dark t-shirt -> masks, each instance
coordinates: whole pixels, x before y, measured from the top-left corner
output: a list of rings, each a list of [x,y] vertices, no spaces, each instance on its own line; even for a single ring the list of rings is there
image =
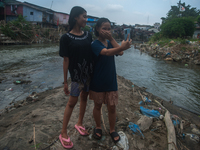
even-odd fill
[[[100,53],[102,49],[106,48],[108,49],[113,47],[109,41],[108,42],[108,47],[104,46],[99,40],[95,40],[92,44],[92,51],[93,51],[95,55],[94,60],[95,64],[94,71],[92,79],[90,83],[90,90],[97,92],[101,92],[116,91],[118,90],[117,85],[116,73],[115,62],[114,56],[110,56],[102,55]]]
[[[74,35],[70,33],[63,34],[60,40],[60,46],[59,55],[62,57],[68,57],[69,59],[69,66],[68,68],[70,73],[71,79],[74,82],[85,83],[87,80],[87,83],[89,83],[91,78],[91,75],[93,71],[93,55],[91,47],[92,39],[92,37],[90,33],[86,32],[84,32],[84,34],[80,36]]]

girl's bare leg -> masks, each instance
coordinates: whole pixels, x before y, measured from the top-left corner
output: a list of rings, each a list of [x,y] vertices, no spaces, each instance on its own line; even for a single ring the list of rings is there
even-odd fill
[[[116,106],[114,105],[110,106],[112,105],[107,104],[108,114],[109,121],[110,127],[110,133],[114,132],[115,130],[116,115]],[[117,140],[120,138],[118,137],[113,138],[116,140]]]
[[[72,96],[71,97],[70,95],[69,100],[66,106],[63,119],[63,125],[61,133],[62,137],[66,139],[68,138],[67,133],[67,128],[71,115],[75,105],[76,105],[77,101],[78,101],[78,97]],[[66,146],[69,145],[70,145],[72,144],[64,141],[63,141]]]
[[[101,129],[101,110],[102,104],[103,103],[99,104],[95,102],[94,103],[93,116],[96,123],[96,129]],[[102,136],[101,135],[97,133],[98,136]]]
[[[79,126],[83,126],[83,119],[85,112],[87,103],[87,99],[89,92],[82,91],[80,95],[80,110],[79,117],[78,121],[76,125]],[[88,132],[81,129],[80,128],[81,131],[87,133],[88,135]]]

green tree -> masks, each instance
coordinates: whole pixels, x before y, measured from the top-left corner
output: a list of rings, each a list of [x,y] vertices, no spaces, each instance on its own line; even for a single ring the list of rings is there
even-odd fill
[[[177,6],[171,6],[171,9],[168,11],[166,19],[169,19],[181,17],[190,17],[194,19],[199,15],[200,15],[200,10],[196,9],[198,8],[192,7],[190,6],[192,5],[186,5],[185,3],[181,3],[180,0],[178,4],[177,2]],[[185,9],[185,11],[181,12],[180,10],[180,6],[183,6]]]
[[[90,27],[88,26],[84,26],[86,27],[82,28],[83,31],[90,31]]]
[[[197,18],[197,22],[200,27],[200,14]]]
[[[172,19],[167,21],[163,24],[162,24],[160,28],[161,28],[161,32],[164,37],[171,38],[179,38],[177,37],[183,38],[187,36],[192,36],[194,32],[195,28],[194,21],[190,20],[192,19],[184,18],[174,18]]]

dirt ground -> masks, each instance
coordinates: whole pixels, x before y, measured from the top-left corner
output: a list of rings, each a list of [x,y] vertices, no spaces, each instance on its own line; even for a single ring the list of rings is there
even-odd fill
[[[19,102],[13,107],[0,115],[0,149],[5,150],[28,150],[35,149],[33,140],[34,134],[34,124],[35,126],[35,135],[36,147],[37,149],[58,150],[64,150],[58,139],[62,126],[63,115],[69,96],[66,96],[63,91],[63,87],[60,87],[50,90],[37,94],[34,99],[28,98]],[[168,150],[167,133],[167,129],[164,120],[154,119],[149,129],[143,132],[145,138],[144,139],[138,134],[133,134],[128,126],[130,122],[136,123],[142,115],[139,109],[139,103],[142,99],[139,92],[144,96],[145,96],[152,100],[157,100],[164,104],[162,105],[169,110],[171,114],[176,115],[185,120],[184,131],[188,133],[191,132],[190,124],[196,124],[198,129],[200,126],[200,117],[194,114],[167,102],[155,96],[150,93],[146,92],[146,88],[142,87],[134,86],[134,91],[132,87],[133,83],[130,81],[118,76],[119,102],[117,106],[117,111],[116,130],[124,132],[128,138],[130,150]],[[100,150],[111,149],[114,145],[110,136],[106,134],[109,129],[107,109],[104,105],[102,109],[102,114],[105,125],[105,129],[102,122],[103,136],[100,141],[91,138],[92,130],[95,126],[95,123],[92,115],[93,107],[93,101],[89,100],[88,101],[87,107],[84,119],[84,125],[91,135],[82,137],[74,127],[78,119],[80,102],[79,101],[75,107],[68,126],[68,134],[74,144],[73,150]],[[189,138],[181,138],[177,133],[177,145],[178,149],[192,149],[190,150],[200,149],[200,142],[195,142]],[[159,110],[161,114],[166,113],[153,101],[143,106],[150,109]]]

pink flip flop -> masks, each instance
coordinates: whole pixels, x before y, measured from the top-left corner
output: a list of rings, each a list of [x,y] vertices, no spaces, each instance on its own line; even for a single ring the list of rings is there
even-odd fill
[[[85,127],[75,125],[75,127],[81,135],[89,135],[86,133],[81,131],[80,129],[84,130],[85,132]]]
[[[62,135],[60,133],[59,138],[61,143],[63,147],[67,149],[71,149],[73,147],[73,143],[71,141],[69,137],[67,138],[69,139],[62,138]],[[64,145],[63,141],[70,143],[70,141],[72,145],[67,145],[69,146]]]

